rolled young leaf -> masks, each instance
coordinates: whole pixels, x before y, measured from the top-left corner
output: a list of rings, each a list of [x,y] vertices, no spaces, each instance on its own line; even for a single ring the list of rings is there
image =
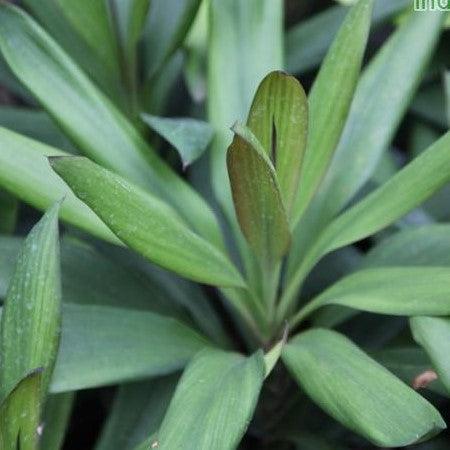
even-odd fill
[[[4,399],[5,395],[12,389],[28,374],[39,367],[43,369],[41,393],[46,394],[55,361],[59,343],[61,316],[61,295],[58,234],[58,212],[60,204],[56,203],[44,216],[28,235],[19,254],[14,274],[10,283],[1,319],[0,358],[0,399]]]
[[[290,243],[290,234],[288,221],[284,206],[276,173],[271,161],[259,142],[250,129],[236,124],[233,128],[236,134],[227,154],[227,164],[237,217],[243,233],[255,253],[264,267],[271,267],[280,260],[287,251]]]
[[[443,316],[450,315],[450,288],[449,284],[450,268],[446,267],[398,267],[367,269],[356,272],[342,279],[326,290],[308,304],[293,318],[292,323],[297,323],[315,310],[326,305],[338,305],[353,308],[358,310],[383,314],[412,316],[419,315],[428,315]]]
[[[51,386],[51,392],[56,393],[127,382],[174,372],[182,368],[200,350],[211,345],[205,338],[177,320],[145,311],[139,311],[122,308],[82,305],[64,304],[63,309],[63,323],[61,343]]]
[[[38,450],[38,435],[37,431],[40,423],[40,417],[42,402],[42,369],[37,369],[28,374],[21,380],[17,384],[0,405],[0,448],[3,450],[18,450],[17,444],[20,443],[20,450]]]
[[[248,113],[255,92],[259,83],[268,72],[282,69],[283,1],[277,0],[211,0],[209,6],[210,32],[208,54],[208,115],[216,133],[211,153],[211,167],[214,192],[229,220],[234,220],[234,215],[227,174],[225,169],[226,149],[232,141],[232,135],[228,129],[237,121],[244,122]]]
[[[181,157],[184,169],[191,164],[202,155],[207,148],[213,137],[213,128],[207,123],[199,120],[188,118],[166,118],[154,116],[147,114],[142,114],[143,121],[170,143],[177,150]]]
[[[297,193],[298,186],[306,144],[308,123],[308,108],[306,96],[302,86],[295,78],[279,71],[272,72],[263,79],[256,92],[247,120],[247,125],[261,144],[263,149],[272,162],[276,172],[281,194],[288,216]]]
[[[438,412],[432,405],[367,355],[343,335],[324,329],[313,329],[297,336],[284,347],[283,359],[289,370],[300,385],[311,398],[331,416],[348,428],[364,437],[377,446],[386,447],[402,447],[433,436],[445,428],[445,423]]]
[[[57,149],[20,135],[0,127],[0,186],[10,192],[23,201],[38,209],[44,210],[48,208],[56,201],[67,195],[60,209],[60,215],[61,219],[93,235],[114,243],[121,243],[91,210],[70,192],[62,180],[52,171],[46,156],[68,156],[68,154]]]
[[[234,450],[238,445],[247,428],[254,411],[265,374],[265,366],[262,352],[258,352],[247,358],[237,354],[214,350],[204,350],[193,359],[183,374],[155,440],[158,450],[186,450],[190,449],[203,450],[219,449],[224,450]]]
[[[153,262],[193,280],[218,286],[243,287],[244,283],[237,270],[223,253],[189,229],[173,209],[167,204],[123,179],[83,157],[56,157],[50,159],[52,167],[70,187],[75,194],[94,211],[123,242]]]
[[[450,393],[450,363],[449,359],[450,349],[450,318],[422,317],[414,317],[410,319],[410,325],[413,336],[416,342],[423,347],[430,358],[434,367],[438,374],[440,380],[446,388],[448,393]]]
[[[53,39],[28,16],[18,8],[3,3],[0,7],[0,48],[11,69],[22,82],[36,97],[64,131],[74,142],[78,149],[103,165],[164,199],[177,209],[191,227],[219,248],[223,246],[221,233],[214,215],[208,206],[195,191],[168,166],[144,140],[142,136],[111,102],[97,88],[63,51]]]
[[[368,37],[374,0],[360,0],[349,12],[336,37],[327,55],[315,80],[308,99],[310,115],[308,141],[302,172],[301,182],[296,200],[294,223],[298,222],[299,218],[311,199],[320,183],[327,169],[342,132],[358,80],[364,53]]]

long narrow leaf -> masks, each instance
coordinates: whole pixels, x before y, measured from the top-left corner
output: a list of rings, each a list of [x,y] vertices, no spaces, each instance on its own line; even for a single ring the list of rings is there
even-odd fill
[[[399,172],[387,182],[364,199],[349,209],[331,223],[319,237],[306,255],[303,261],[293,275],[284,295],[279,313],[283,313],[295,297],[296,292],[304,277],[320,258],[325,254],[366,237],[388,226],[419,205],[450,181],[450,131],[428,149]]]
[[[60,206],[59,202],[50,209],[28,235],[19,254],[14,274],[10,283],[1,319],[0,360],[0,400],[28,374],[37,368],[44,368],[41,391],[45,396],[58,350],[61,316],[61,296],[58,231],[58,211]]]
[[[53,40],[27,15],[15,7],[3,4],[0,8],[0,48],[5,58],[16,75],[38,99],[75,143],[79,149],[100,163],[167,200],[176,207],[191,226],[217,246],[222,246],[221,235],[213,213],[199,196],[178,176],[171,170],[147,144],[130,123],[93,84]]]
[[[51,387],[53,393],[69,391],[136,380],[147,377],[161,375],[179,370],[201,349],[210,345],[204,338],[176,320],[164,317],[148,312],[107,307],[80,305],[63,305],[63,323],[61,343]]]
[[[259,352],[248,358],[236,354],[219,351],[204,350],[190,364],[183,375],[155,440],[158,449],[165,450],[177,449],[182,450],[194,449],[203,450],[217,449],[226,450],[235,450],[247,428],[255,407],[264,377],[265,369],[263,355]]]
[[[323,177],[327,169],[342,132],[358,80],[363,57],[368,37],[373,6],[373,0],[360,0],[350,11],[334,41],[323,63],[309,95],[310,126],[308,136],[308,144],[302,169],[301,183],[297,197],[294,223],[296,223],[311,199]]]
[[[245,287],[238,272],[224,254],[189,229],[175,211],[168,205],[157,198],[133,185],[122,178],[82,157],[57,157],[51,159],[52,167],[68,184],[76,195],[90,207],[110,228],[122,241],[152,261],[162,266],[193,280],[220,286],[237,287]]]
[[[383,314],[412,316],[419,315],[430,315],[443,316],[450,315],[450,289],[448,281],[450,276],[450,268],[432,267],[391,267],[387,268],[368,269],[359,271],[340,280],[311,302],[299,313],[293,321],[299,320],[318,308],[327,305],[341,305],[359,310]]]
[[[47,156],[62,156],[68,154],[33,140],[12,132],[4,128],[0,128],[0,186],[13,194],[18,198],[36,208],[44,210],[66,195],[65,200],[60,211],[60,215],[63,220],[107,241],[118,243],[120,242],[89,208],[68,191],[66,186],[52,170],[48,163]]]
[[[335,332],[323,329],[315,329],[298,335],[284,348],[283,359],[290,371],[307,394],[329,414],[348,428],[361,435],[376,445],[383,447],[402,447],[433,436],[445,428],[446,424],[433,406],[372,359],[345,337]]]

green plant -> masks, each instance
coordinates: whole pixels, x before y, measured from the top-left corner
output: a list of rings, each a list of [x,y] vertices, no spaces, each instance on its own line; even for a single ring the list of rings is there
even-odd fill
[[[450,392],[450,228],[444,224],[395,231],[399,221],[450,182],[450,134],[446,132],[403,168],[385,175],[379,165],[433,53],[446,13],[411,13],[359,76],[371,25],[374,0],[361,0],[348,10],[339,8],[326,19],[341,24],[307,96],[298,80],[282,71],[282,10],[281,0],[211,0],[204,7],[209,9],[208,56],[195,37],[202,34],[202,10],[186,41],[192,45],[185,76],[194,93],[202,86],[201,59],[208,58],[207,100],[209,121],[160,117],[166,95],[164,85],[176,63],[176,55],[200,6],[200,1],[182,1],[169,19],[163,2],[155,2],[161,24],[171,20],[173,32],[144,42],[153,49],[151,63],[142,58],[137,46],[144,31],[148,1],[113,2],[28,0],[24,3],[44,28],[17,6],[0,5],[0,49],[10,69],[24,87],[23,98],[34,97],[51,116],[57,128],[44,116],[27,118],[44,122],[47,133],[34,139],[0,127],[0,185],[4,190],[2,233],[8,233],[15,221],[18,199],[47,212],[24,241],[3,234],[0,238],[0,297],[6,298],[2,313],[0,355],[0,450],[60,449],[75,390],[121,383],[97,449],[218,449],[251,448],[242,438],[247,433],[258,440],[257,448],[317,448],[333,438],[333,421],[321,437],[319,420],[310,428],[309,419],[317,414],[308,397],[342,425],[376,446],[400,448],[433,437],[447,426],[433,405],[396,376],[411,381],[411,374],[432,377],[422,384],[445,395]],[[402,328],[395,328],[409,349],[388,346],[374,334],[379,350],[370,355],[334,328],[351,321],[361,311],[379,314],[382,333],[395,326],[392,317],[407,317],[417,347]],[[145,124],[179,151],[183,169],[197,161],[194,184],[206,194],[204,179],[210,174],[215,198],[209,203],[176,171],[173,153],[164,158],[154,149],[159,139]],[[376,244],[366,256],[351,246],[373,235]],[[57,216],[68,226],[59,257]],[[363,328],[361,344],[366,345],[370,329],[364,316],[356,319]],[[309,62],[312,67],[321,56],[321,49]],[[14,129],[26,120],[23,110]],[[208,146],[210,167],[203,165]],[[327,279],[313,284],[318,273]],[[14,273],[11,267],[21,246]],[[381,230],[392,233],[382,240]]]

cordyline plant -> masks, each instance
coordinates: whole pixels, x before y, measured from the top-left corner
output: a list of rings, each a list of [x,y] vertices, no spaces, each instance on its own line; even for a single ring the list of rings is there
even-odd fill
[[[1,127],[0,132],[0,186],[12,196],[47,212],[25,239],[1,236],[0,283],[5,299],[1,321],[0,354],[0,450],[58,450],[61,446],[75,390],[121,383],[97,449],[222,450],[240,448],[319,448],[322,439],[340,439],[336,422],[379,447],[399,447],[426,440],[447,426],[436,408],[398,376],[446,395],[450,392],[450,229],[444,224],[395,231],[393,225],[450,181],[450,136],[448,132],[382,184],[372,177],[384,149],[389,145],[437,41],[446,14],[442,12],[411,13],[359,76],[372,18],[373,0],[360,0],[349,11],[325,57],[308,96],[297,79],[277,69],[282,68],[280,47],[282,4],[279,0],[212,0],[209,5],[208,114],[216,133],[210,149],[210,171],[198,163],[196,187],[210,175],[214,189],[216,214],[200,194],[152,148],[144,122],[179,150],[185,167],[198,158],[213,137],[209,124],[191,119],[170,119],[148,114],[140,116],[141,107],[157,97],[168,64],[190,26],[200,2],[185,2],[173,36],[159,43],[149,79],[140,79],[137,45],[142,34],[149,1],[111,2],[72,1],[40,2],[28,0],[23,3],[44,26],[16,6],[0,5],[0,49],[8,66],[26,90],[51,116],[65,136],[52,128],[53,146]],[[419,361],[409,364],[407,351],[389,349],[369,354],[334,327],[355,319],[363,329],[361,344],[369,346],[370,322],[361,312],[407,317],[417,346],[412,347]],[[375,234],[380,243],[364,256],[353,254],[351,245]],[[397,322],[380,319],[385,335],[400,333]],[[59,255],[58,218],[68,225]],[[84,45],[70,45],[77,31]],[[50,18],[50,11],[62,13],[63,20]],[[321,416],[308,398],[329,414]],[[55,136],[67,151],[56,149]],[[325,281],[313,284],[314,274]],[[390,229],[387,239],[378,232]],[[245,66],[248,76],[238,76]]]

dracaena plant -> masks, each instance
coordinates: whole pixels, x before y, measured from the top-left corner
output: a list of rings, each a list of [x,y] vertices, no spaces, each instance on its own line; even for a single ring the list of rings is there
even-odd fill
[[[1,225],[0,297],[4,297],[0,339],[0,450],[59,450],[76,390],[121,384],[95,449],[231,450],[238,448],[329,448],[346,447],[348,429],[360,446],[402,447],[433,437],[447,427],[439,411],[414,388],[427,387],[445,397],[450,391],[450,227],[441,223],[411,229],[404,217],[419,206],[450,181],[450,133],[444,133],[412,161],[382,177],[379,167],[438,41],[446,13],[411,12],[359,75],[372,22],[378,23],[407,4],[379,1],[362,0],[350,8],[336,7],[317,19],[291,30],[287,37],[287,68],[299,74],[323,61],[307,96],[299,80],[283,71],[281,0],[213,0],[206,2],[186,40],[200,1],[179,2],[169,20],[170,5],[155,0],[155,11],[148,1],[108,2],[51,0],[23,1],[34,17],[15,6],[0,4],[0,50],[15,79],[9,78],[11,88],[27,102],[40,105],[52,117],[18,114],[10,129],[0,128]],[[164,85],[177,64],[177,50],[183,41],[188,43],[187,83],[194,97],[206,97],[209,122],[158,116],[166,96]],[[25,239],[8,236],[16,215],[17,199],[47,212]],[[160,141],[155,132],[179,151],[182,165],[154,149]],[[193,186],[174,168],[193,164]],[[371,237],[374,244],[367,254],[354,244]],[[65,224],[60,257],[57,217]],[[151,48],[149,63],[138,49],[138,41]],[[26,118],[39,126],[27,133],[21,127]],[[204,21],[210,26],[206,50],[202,38]],[[207,78],[202,77],[202,58],[208,60]],[[394,336],[408,348],[388,344]],[[207,179],[212,181],[213,194],[203,188]],[[163,32],[168,19],[174,33]],[[308,60],[308,48],[316,51]]]

